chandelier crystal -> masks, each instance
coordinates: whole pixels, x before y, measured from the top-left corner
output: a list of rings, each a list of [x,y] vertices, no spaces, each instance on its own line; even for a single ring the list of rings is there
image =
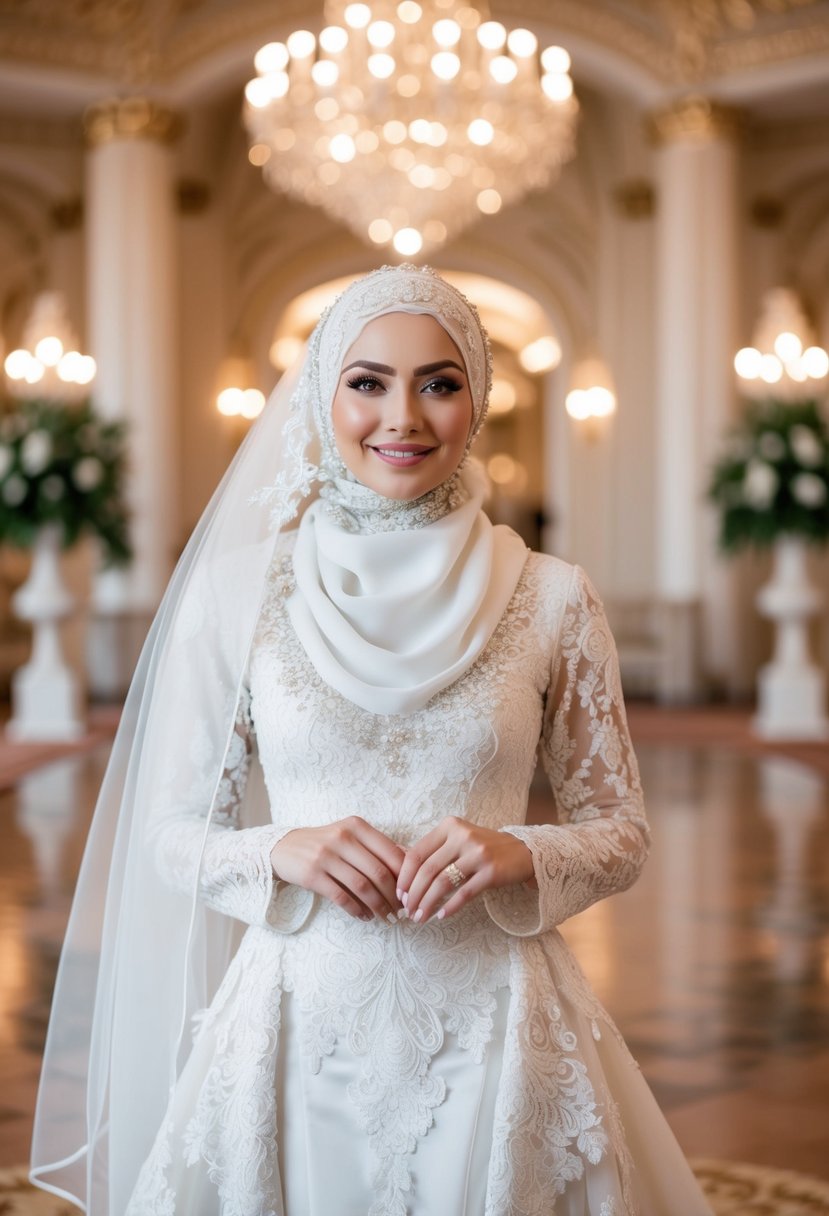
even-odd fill
[[[257,74],[246,86],[244,118],[251,143],[249,157],[273,188],[321,208],[369,243],[410,257],[441,244],[480,218],[547,184],[559,166],[573,154],[577,106],[565,48],[550,46],[539,53],[537,37],[528,29],[509,29],[490,19],[486,7],[455,0],[378,0],[371,4],[327,0],[321,32],[295,30],[285,41],[265,44],[254,57]]]

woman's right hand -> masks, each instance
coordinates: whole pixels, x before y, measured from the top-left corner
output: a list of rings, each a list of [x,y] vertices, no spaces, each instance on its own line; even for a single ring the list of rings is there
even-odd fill
[[[359,816],[353,815],[329,825],[294,829],[284,835],[272,849],[270,856],[275,877],[320,894],[356,918],[371,919],[373,914],[384,917],[397,914],[401,906],[396,896],[397,879],[405,854],[402,848]]]

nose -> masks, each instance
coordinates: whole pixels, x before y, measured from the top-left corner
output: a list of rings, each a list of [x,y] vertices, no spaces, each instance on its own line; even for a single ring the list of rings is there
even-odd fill
[[[423,420],[419,394],[414,386],[410,388],[401,384],[395,386],[394,391],[389,394],[386,400],[387,409],[384,421],[388,429],[403,434],[409,434],[422,428]]]

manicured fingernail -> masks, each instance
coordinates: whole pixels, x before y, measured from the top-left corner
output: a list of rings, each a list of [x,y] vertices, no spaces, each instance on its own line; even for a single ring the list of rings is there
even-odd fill
[[[400,901],[402,897],[401,893],[401,889],[399,886],[396,890],[396,895],[398,900]]]
[[[407,907],[408,903],[409,896],[408,892],[403,892],[402,897],[401,896],[404,907]]]
[[[423,908],[417,910],[413,917],[414,921],[419,921],[423,915]]]
[[[398,920],[402,918],[407,916],[406,909],[402,908],[398,910],[397,915]]]
[[[437,916],[438,919],[442,919],[444,918],[446,913],[444,908],[442,908],[438,911]]]

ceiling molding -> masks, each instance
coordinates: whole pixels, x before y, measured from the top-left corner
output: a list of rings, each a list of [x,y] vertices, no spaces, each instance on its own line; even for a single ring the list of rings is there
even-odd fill
[[[114,79],[124,88],[150,91],[174,88],[208,62],[228,60],[238,72],[233,49],[320,17],[321,0],[22,0],[0,0],[0,61],[44,69],[63,68],[105,82],[109,93]],[[590,48],[601,51],[607,62],[626,64],[635,76],[670,93],[710,86],[732,73],[824,54],[829,48],[829,0],[777,0],[773,8],[762,0],[744,0],[738,7],[723,0],[590,0],[494,0],[492,13],[510,24],[529,24],[574,40],[574,52],[580,45],[587,60]]]

